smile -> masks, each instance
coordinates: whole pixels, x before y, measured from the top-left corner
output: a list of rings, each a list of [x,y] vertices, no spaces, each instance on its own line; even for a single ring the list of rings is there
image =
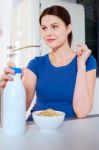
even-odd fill
[[[47,39],[48,42],[52,42],[56,40],[54,39]]]

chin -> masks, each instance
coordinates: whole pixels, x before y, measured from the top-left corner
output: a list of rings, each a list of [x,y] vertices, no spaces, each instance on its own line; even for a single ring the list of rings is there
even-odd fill
[[[51,49],[56,50],[60,48],[60,46],[54,46],[50,47]]]
[[[53,45],[46,43],[48,46],[49,47],[52,49],[56,49],[60,47],[59,45],[54,45],[53,43]]]

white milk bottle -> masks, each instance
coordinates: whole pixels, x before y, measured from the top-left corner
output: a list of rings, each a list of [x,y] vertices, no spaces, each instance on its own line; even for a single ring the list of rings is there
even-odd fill
[[[8,81],[5,88],[4,87],[3,98],[3,126],[4,132],[8,135],[13,135],[11,136],[19,135],[23,134],[25,132],[26,126],[26,95],[24,87],[22,83],[21,76],[21,72],[22,72],[20,68],[11,68],[15,70],[15,75],[12,75],[13,79],[13,81]]]

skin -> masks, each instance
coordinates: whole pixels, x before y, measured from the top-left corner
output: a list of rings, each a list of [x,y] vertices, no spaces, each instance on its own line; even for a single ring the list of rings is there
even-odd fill
[[[77,74],[76,82],[73,99],[73,107],[76,114],[78,118],[86,117],[91,110],[93,106],[93,102],[94,92],[96,77],[96,70],[94,69],[90,71],[86,72],[85,67],[86,60],[87,60],[91,53],[92,52],[88,49],[87,45],[81,44],[77,44],[77,48],[78,50],[79,51],[75,52],[70,48],[68,41],[68,34],[71,32],[72,28],[70,23],[67,27],[61,19],[53,15],[47,15],[43,17],[41,21],[41,30],[42,36],[45,42],[51,49],[52,50],[50,54],[49,52],[49,58],[52,64],[53,65],[57,67],[66,65],[66,64],[70,63],[75,56],[76,55],[78,55],[77,62],[78,71]],[[26,92],[27,109],[28,109],[33,99],[35,92],[35,90],[37,79],[36,75],[28,69],[25,69],[23,72],[22,78],[23,82]],[[13,79],[7,74],[10,73],[14,73],[11,68],[12,67],[15,65],[9,61],[7,68],[5,68],[4,73],[2,76],[2,80],[0,83],[1,87],[3,87],[5,86],[7,81]]]
[[[3,81],[1,82],[0,83],[0,88],[2,88],[5,84],[5,82]]]

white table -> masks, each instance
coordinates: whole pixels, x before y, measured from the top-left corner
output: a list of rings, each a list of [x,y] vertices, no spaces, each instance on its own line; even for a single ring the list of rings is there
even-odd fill
[[[62,127],[56,132],[52,132],[46,133],[48,132],[40,132],[38,128],[33,123],[27,125],[27,129],[24,135],[20,136],[12,137],[5,135],[2,128],[0,128],[0,150],[99,150],[99,116],[94,117],[82,119],[70,120],[65,121]]]

